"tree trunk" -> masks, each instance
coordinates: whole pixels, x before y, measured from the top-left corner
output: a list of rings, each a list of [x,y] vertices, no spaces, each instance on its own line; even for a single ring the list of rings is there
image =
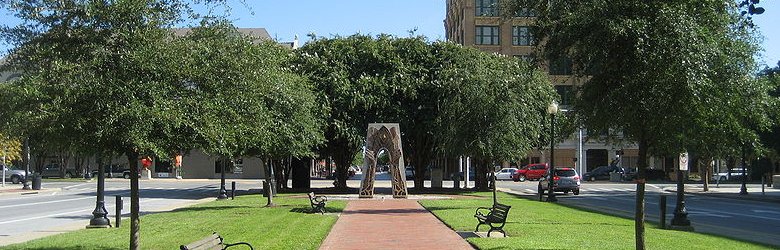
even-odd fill
[[[648,144],[643,132],[640,136],[639,145],[638,165],[636,194],[635,221],[635,241],[637,250],[645,250],[645,245],[644,225],[645,219],[645,188],[647,164],[648,160],[647,158]]]
[[[410,158],[414,167],[414,189],[421,190],[424,188],[425,172],[432,161],[431,159],[434,154],[433,141],[430,136],[421,132],[421,134],[415,134],[413,140],[410,140],[408,145],[413,150]]]
[[[484,158],[478,158],[480,159],[475,162],[478,162],[478,164],[475,168],[475,188],[480,191],[489,191],[487,175],[488,171],[489,160]]]
[[[712,158],[710,157],[702,157],[699,161],[699,172],[702,179],[703,187],[703,191],[708,193],[709,189],[709,184],[710,176],[712,176],[710,171],[712,166],[711,164],[712,162]]]
[[[292,176],[292,188],[297,189],[308,189],[311,187],[310,174],[310,166],[311,158],[302,158],[300,159],[296,158],[292,158],[291,162]]]
[[[337,152],[334,156],[334,160],[336,164],[336,180],[335,184],[336,188],[341,189],[345,189],[348,187],[346,183],[348,176],[348,168],[350,165],[352,158],[351,156],[354,156],[354,154],[351,154],[349,150],[342,150],[341,152]]]
[[[139,184],[138,175],[139,177],[138,163],[139,153],[132,151],[128,151],[126,154],[128,160],[130,171],[130,192],[131,212],[130,243],[130,250],[136,250],[140,249],[140,222],[139,215],[140,211],[139,200]],[[98,168],[100,172],[100,167],[98,167]]]
[[[282,190],[284,187],[284,179],[283,177],[284,173],[284,169],[283,165],[282,160],[272,160],[272,167],[274,167],[274,179],[276,183],[276,190]]]

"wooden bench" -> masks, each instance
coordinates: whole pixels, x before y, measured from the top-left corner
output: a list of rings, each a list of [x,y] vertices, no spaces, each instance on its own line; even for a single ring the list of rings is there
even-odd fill
[[[479,223],[476,228],[474,232],[478,232],[481,225],[487,225],[491,227],[487,234],[490,238],[490,234],[493,230],[502,232],[506,237],[506,234],[503,228],[506,222],[506,219],[511,206],[506,205],[498,203],[494,203],[493,207],[483,207],[477,208],[474,216],[478,219]],[[487,214],[482,213],[487,211]]]
[[[317,212],[318,210],[323,215],[325,211],[325,207],[327,200],[328,199],[324,196],[317,196],[312,192],[308,193],[308,194],[313,212]]]
[[[182,250],[196,250],[204,249],[202,250],[221,249],[226,249],[233,246],[240,245],[245,245],[249,247],[249,249],[253,250],[253,247],[249,243],[241,242],[230,244],[224,244],[222,237],[215,232],[211,235],[205,238],[187,245],[181,245],[180,248]]]

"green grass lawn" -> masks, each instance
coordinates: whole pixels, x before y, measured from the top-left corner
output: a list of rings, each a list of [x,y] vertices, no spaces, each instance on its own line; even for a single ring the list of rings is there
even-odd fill
[[[176,210],[172,212],[149,214],[141,217],[140,233],[141,249],[178,249],[179,245],[194,242],[216,232],[224,237],[226,243],[241,242],[248,242],[256,249],[317,249],[326,236],[337,219],[336,214],[311,214],[308,197],[304,194],[281,194],[273,200],[278,206],[265,209],[266,199],[259,195],[237,196],[235,200],[215,201]],[[0,249],[129,249],[129,219],[124,218],[121,228],[95,229],[85,229],[47,237],[19,244],[7,246]],[[343,201],[329,201],[327,207],[327,212],[341,212],[347,203]],[[249,249],[237,246],[230,249]]]
[[[480,249],[635,249],[634,220],[580,210],[556,204],[533,201],[499,192],[499,202],[512,206],[504,229],[509,237],[503,238],[469,238],[468,241]],[[775,249],[772,247],[704,234],[658,229],[655,224],[646,223],[646,249]],[[473,231],[478,221],[473,216],[477,207],[492,206],[491,193],[476,193],[486,199],[421,200],[420,203],[449,226],[457,231]],[[490,227],[482,226],[480,231],[486,231]]]

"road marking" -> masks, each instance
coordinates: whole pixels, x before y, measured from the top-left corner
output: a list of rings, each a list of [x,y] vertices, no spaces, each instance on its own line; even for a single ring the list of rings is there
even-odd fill
[[[715,217],[724,218],[731,218],[734,216],[726,215],[720,215],[717,213],[705,212],[691,211],[686,212],[690,215],[703,216]],[[672,217],[673,215],[675,213],[672,213]]]
[[[79,197],[81,198],[76,198],[60,200],[49,201],[30,203],[18,204],[12,205],[0,206],[0,209],[15,207],[29,206],[33,205],[48,204],[52,203],[63,202],[79,200],[89,199],[93,199],[96,197]]]
[[[780,214],[780,212],[768,210],[752,210],[753,212],[758,213],[767,213],[776,214]]]
[[[40,219],[64,215],[80,213],[87,213],[94,210],[94,208],[90,208],[90,209],[81,210],[66,212],[56,214],[52,214],[34,217],[20,219],[0,222],[0,225],[31,220]],[[152,199],[146,199],[139,202],[142,203],[146,203],[150,201],[162,200],[159,198],[154,198]],[[113,206],[106,206],[106,210],[110,210]],[[89,215],[84,215],[87,216]]]
[[[92,184],[93,183],[84,183],[80,184],[74,185],[64,187],[61,189],[69,189],[80,186]]]

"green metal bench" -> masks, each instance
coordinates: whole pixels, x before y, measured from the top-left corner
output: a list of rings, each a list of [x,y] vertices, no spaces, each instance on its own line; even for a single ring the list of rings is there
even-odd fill
[[[487,234],[489,238],[492,231],[501,231],[506,237],[506,234],[503,228],[506,222],[506,219],[511,206],[506,205],[498,203],[494,203],[493,207],[481,207],[477,208],[474,216],[478,219],[478,224],[474,232],[478,232],[481,225],[486,225],[490,226],[490,229]]]
[[[327,200],[328,199],[324,196],[317,196],[313,193],[315,192],[311,192],[307,194],[310,200],[311,206],[314,211],[315,212],[319,212],[323,215],[325,211],[325,207]]]

